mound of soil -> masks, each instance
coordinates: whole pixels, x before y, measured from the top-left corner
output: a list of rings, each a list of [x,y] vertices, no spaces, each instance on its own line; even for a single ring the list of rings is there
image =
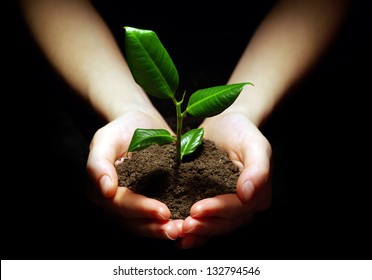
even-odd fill
[[[212,197],[220,194],[235,193],[237,180],[239,176],[239,169],[228,157],[226,153],[222,152],[211,140],[204,139],[203,142],[193,154],[184,157],[181,164],[178,165],[176,159],[176,149],[175,144],[153,145],[143,150],[132,153],[131,157],[123,158],[116,166],[117,171],[119,178],[119,187],[127,187],[133,191],[158,200],[166,204],[171,212],[171,219],[185,219],[189,214],[191,206],[196,202],[205,198]]]

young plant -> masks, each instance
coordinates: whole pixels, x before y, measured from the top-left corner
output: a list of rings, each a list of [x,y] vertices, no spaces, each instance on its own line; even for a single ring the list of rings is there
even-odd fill
[[[125,53],[128,64],[135,81],[148,94],[155,97],[163,99],[171,99],[175,107],[177,119],[176,136],[174,136],[168,131],[164,129],[149,129],[137,128],[134,133],[127,152],[139,151],[155,144],[163,145],[175,141],[178,161],[180,163],[185,155],[193,153],[202,142],[204,132],[203,128],[192,129],[183,134],[183,120],[188,115],[196,117],[210,117],[221,113],[233,103],[239,95],[245,85],[253,83],[247,82],[217,86],[198,90],[191,95],[186,107],[183,111],[182,106],[185,95],[185,91],[181,100],[177,101],[175,97],[179,82],[179,76],[176,68],[171,58],[154,31],[141,29],[125,26]]]

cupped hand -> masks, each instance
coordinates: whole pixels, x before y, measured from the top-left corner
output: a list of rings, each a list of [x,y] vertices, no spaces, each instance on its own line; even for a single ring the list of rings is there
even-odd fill
[[[190,216],[186,218],[182,225],[181,238],[178,245],[185,249],[199,246],[204,243],[212,236],[220,236],[229,233],[250,222],[256,212],[266,210],[271,204],[271,156],[272,152],[271,145],[260,131],[245,115],[238,113],[225,113],[205,120],[201,125],[205,130],[205,138],[212,140],[223,150],[228,153],[230,159],[240,168],[241,172],[237,183],[236,194],[226,194],[201,200],[194,204],[190,211]]]
[[[155,109],[148,108],[150,110],[132,110],[126,112],[116,119],[99,129],[95,134],[91,142],[89,154],[87,162],[87,170],[94,185],[89,190],[90,197],[94,202],[102,207],[121,225],[134,234],[150,237],[170,239],[175,240],[179,235],[181,226],[180,225],[181,221],[173,220],[169,220],[171,214],[167,206],[161,202],[133,192],[125,187],[118,187],[118,176],[115,168],[115,164],[117,160],[125,155],[134,131],[137,128],[164,128],[170,131],[171,130],[165,121]]]

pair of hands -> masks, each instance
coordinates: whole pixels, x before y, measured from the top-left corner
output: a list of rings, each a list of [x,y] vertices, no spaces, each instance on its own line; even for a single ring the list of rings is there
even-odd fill
[[[267,209],[271,203],[270,161],[271,157],[271,146],[255,125],[245,116],[239,113],[224,113],[204,121],[201,126],[205,128],[204,137],[214,141],[222,149],[227,152],[229,156],[241,171],[237,184],[237,193],[221,195],[199,201],[192,206],[189,217],[184,220],[169,220],[171,213],[165,204],[157,200],[137,194],[126,188],[118,188],[117,183],[118,179],[115,167],[115,161],[124,155],[129,144],[134,130],[138,127],[145,128],[162,128],[172,131],[158,111],[146,110],[133,110],[125,113],[96,132],[92,140],[87,165],[87,170],[96,188],[90,191],[92,200],[102,207],[123,226],[134,234],[150,237],[177,240],[179,247],[185,249],[199,246],[206,242],[210,237],[224,235],[251,221],[255,212]]]

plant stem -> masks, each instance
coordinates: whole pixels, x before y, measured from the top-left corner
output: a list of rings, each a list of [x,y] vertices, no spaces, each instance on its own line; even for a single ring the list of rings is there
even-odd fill
[[[182,132],[183,120],[184,116],[182,113],[181,109],[181,105],[183,102],[184,98],[182,98],[182,100],[178,102],[175,98],[176,97],[172,97],[172,100],[175,105],[176,109],[177,120],[176,137],[176,151],[177,163],[180,164],[181,162],[181,142]]]

